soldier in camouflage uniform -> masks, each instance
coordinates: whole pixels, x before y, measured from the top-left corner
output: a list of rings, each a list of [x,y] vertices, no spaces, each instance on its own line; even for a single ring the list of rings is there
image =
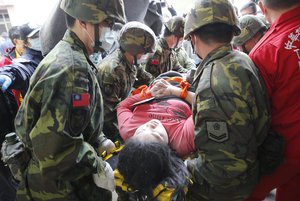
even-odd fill
[[[189,70],[190,70],[196,67],[192,60],[189,57],[186,51],[183,46],[181,46],[175,49],[175,51],[176,57],[180,65]]]
[[[194,182],[188,193],[188,200],[231,201],[242,201],[251,193],[259,178],[259,165],[257,157],[258,152],[257,147],[261,145],[267,134],[270,122],[270,114],[264,86],[260,76],[255,66],[248,56],[232,49],[230,43],[233,36],[239,34],[238,20],[234,12],[234,8],[228,0],[197,0],[188,15],[185,26],[185,39],[190,38],[197,54],[204,59],[196,71],[193,86],[196,90],[193,102],[193,117],[195,125],[195,143],[198,149],[195,158],[187,161],[188,168],[193,176]]]
[[[110,166],[99,157],[96,150],[103,140],[108,140],[100,136],[103,122],[103,107],[101,91],[95,74],[96,68],[88,58],[99,41],[99,35],[103,34],[104,28],[111,26],[111,22],[116,21],[124,22],[124,9],[122,0],[103,0],[99,1],[89,0],[62,0],[61,7],[66,14],[66,19],[68,27],[64,37],[42,61],[31,78],[30,87],[17,115],[15,121],[16,132],[31,156],[18,190],[18,200],[45,200],[49,201],[70,200],[101,200],[106,201],[111,199],[111,192],[98,187],[93,180],[93,174],[107,179],[112,173]]]
[[[119,40],[120,48],[104,59],[97,68],[98,68],[97,78],[98,78],[104,101],[104,121],[105,119],[103,130],[104,134],[110,139],[114,141],[118,140],[122,142],[122,140],[119,134],[117,125],[116,108],[117,104],[129,96],[136,81],[139,81],[140,84],[149,84],[153,76],[138,65],[140,58],[147,57],[148,53],[152,53],[154,51],[155,43],[155,34],[149,27],[139,22],[135,22],[130,22],[124,25],[120,32],[120,36]]]
[[[170,20],[165,23],[165,28],[163,37],[159,39],[157,44],[155,53],[151,59],[147,62],[145,66],[145,70],[151,73],[155,78],[162,73],[172,70],[177,71],[181,73],[185,73],[191,68],[193,64],[189,62],[185,57],[186,61],[182,61],[183,64],[188,64],[183,66],[179,63],[175,49],[181,46],[180,43],[182,43],[184,30],[184,18],[177,16],[170,19]]]
[[[239,19],[241,31],[241,33],[233,38],[233,45],[240,49],[242,51],[248,54],[256,44],[261,38],[267,30],[267,26],[257,17],[253,15],[244,15]]]

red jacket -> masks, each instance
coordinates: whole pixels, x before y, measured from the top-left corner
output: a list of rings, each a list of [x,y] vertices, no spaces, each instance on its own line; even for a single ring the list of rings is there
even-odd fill
[[[250,53],[249,55],[259,69],[264,80],[271,103],[272,117],[272,129],[281,133],[285,138],[287,143],[286,158],[300,161],[299,157],[300,155],[300,7],[298,7],[281,15],[272,25],[270,29],[259,42]]]
[[[20,106],[22,98],[20,91],[19,91],[12,89],[12,91],[15,97],[15,99],[17,103],[18,107]],[[8,65],[12,64],[12,61],[5,56],[2,56],[0,60],[0,68],[6,65]]]
[[[153,119],[157,119],[161,121],[166,130],[168,134],[169,140],[169,145],[172,149],[176,151],[178,155],[182,157],[187,155],[195,150],[194,137],[194,124],[192,118],[192,114],[190,106],[185,102],[179,99],[175,98],[170,98],[163,100],[156,100],[135,106],[133,104],[142,100],[139,94],[132,96],[127,98],[121,103],[117,109],[117,115],[118,119],[119,131],[121,136],[125,141],[129,138],[133,136],[137,128],[141,125]]]

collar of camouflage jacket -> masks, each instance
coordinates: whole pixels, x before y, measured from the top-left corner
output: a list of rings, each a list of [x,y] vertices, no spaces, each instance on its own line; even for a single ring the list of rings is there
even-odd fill
[[[129,70],[133,72],[136,72],[137,68],[134,64],[135,63],[131,64],[130,64],[126,58],[125,54],[124,53],[121,49],[119,49],[115,52],[117,52],[119,60],[120,60],[123,65],[125,64],[126,68],[127,66]],[[118,65],[120,65],[119,63]]]
[[[200,76],[202,72],[205,67],[206,66],[213,61],[217,59],[219,59],[225,56],[231,52],[232,51],[233,51],[231,44],[228,44],[221,46],[215,49],[208,54],[203,60],[198,67],[196,72],[195,74],[194,81],[192,85],[194,85],[195,80]]]
[[[88,59],[88,55],[87,50],[84,44],[75,33],[70,30],[67,30],[64,35],[63,40],[64,41],[65,41],[71,44],[74,49],[78,51],[83,51],[83,52],[86,56]]]

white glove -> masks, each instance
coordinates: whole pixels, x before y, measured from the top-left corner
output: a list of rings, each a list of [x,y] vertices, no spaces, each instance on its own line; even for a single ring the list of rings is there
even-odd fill
[[[110,165],[106,162],[105,161],[105,165],[104,172],[99,173],[95,174],[93,174],[93,179],[96,185],[101,188],[106,189],[110,191],[114,191],[115,189],[114,173]]]
[[[0,75],[0,83],[1,89],[4,93],[6,91],[8,87],[12,84],[12,79],[6,75]]]
[[[176,87],[171,85],[171,84],[163,79],[160,79],[155,82],[150,90],[152,96],[156,97],[160,97],[172,95],[172,90],[176,89]]]
[[[98,149],[99,151],[100,156],[105,150],[107,152],[107,156],[108,155],[113,152],[116,148],[114,143],[109,139],[104,140],[101,144],[100,144]]]

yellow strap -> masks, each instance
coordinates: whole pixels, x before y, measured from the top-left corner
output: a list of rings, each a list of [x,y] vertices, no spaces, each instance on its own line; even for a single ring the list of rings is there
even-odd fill
[[[120,173],[117,168],[116,170],[114,170],[115,183],[118,188],[119,186],[122,190],[122,191],[127,192],[131,191],[130,190],[129,186],[125,183],[124,182],[124,178]]]
[[[157,199],[159,201],[170,201],[172,200],[173,192],[174,194],[174,189],[172,188],[168,188],[161,184],[160,184],[158,185],[157,185],[155,189],[153,191],[153,197]]]

